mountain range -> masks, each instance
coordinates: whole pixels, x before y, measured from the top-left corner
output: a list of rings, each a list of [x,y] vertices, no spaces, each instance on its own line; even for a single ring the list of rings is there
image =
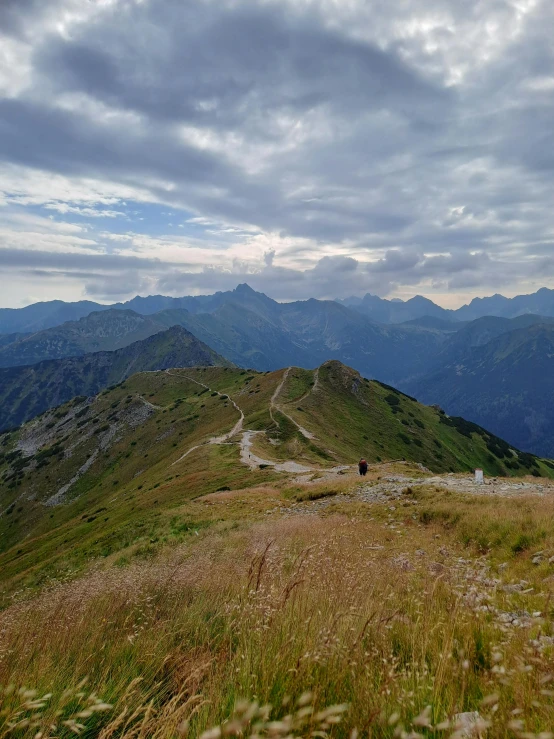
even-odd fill
[[[243,284],[233,291],[205,298],[177,299],[135,299],[132,305],[152,308],[163,306],[157,313],[140,314],[128,308],[96,311],[78,320],[38,331],[24,336],[12,335],[16,339],[0,347],[0,367],[31,364],[42,360],[82,355],[92,351],[116,349],[175,325],[183,326],[209,346],[235,364],[265,371],[291,365],[314,367],[329,359],[337,359],[353,366],[367,376],[393,383],[405,378],[407,367],[410,375],[424,371],[429,356],[441,340],[440,334],[415,325],[398,326],[377,324],[355,311],[334,301],[307,300],[281,304]],[[173,307],[163,307],[168,300],[173,301]],[[191,310],[182,307],[186,302]]]
[[[416,296],[406,301],[381,299],[368,293],[363,298],[351,297],[336,301],[376,321],[382,323],[401,323],[427,316],[443,319],[448,322],[469,321],[485,316],[494,316],[511,318],[528,313],[554,317],[554,290],[542,288],[535,293],[508,298],[501,295],[473,299],[470,303],[456,310],[444,309],[425,297]],[[6,308],[0,309],[0,334],[32,333],[71,321],[77,321],[93,312],[114,309],[128,309],[143,315],[148,315],[169,309],[184,309],[192,313],[213,313],[216,309],[236,296],[237,292],[251,290],[247,285],[240,285],[237,290],[202,296],[171,297],[158,295],[145,297],[138,296],[126,302],[106,305],[90,301],[66,302],[58,300],[37,303],[18,309]]]
[[[367,293],[363,298],[352,297],[337,301],[353,309],[374,320],[383,323],[400,323],[426,316],[442,319],[448,322],[472,321],[485,316],[493,316],[511,318],[526,314],[536,314],[546,316],[554,316],[554,291],[547,288],[541,288],[536,293],[508,298],[498,294],[484,298],[474,298],[470,303],[455,310],[444,309],[423,296],[416,296],[406,301],[395,299],[389,301]]]
[[[39,362],[33,365],[0,369],[0,431],[17,426],[53,407],[64,403],[77,396],[92,396],[108,386],[120,383],[136,372],[162,370],[174,367],[211,366],[230,366],[230,364],[182,327],[175,326],[118,350],[92,353],[81,356]]]
[[[343,302],[314,300],[280,303],[241,284],[235,290],[208,296],[177,298],[153,296],[110,307],[87,302],[73,304],[53,303],[0,313],[4,328],[14,329],[13,333],[0,335],[0,366],[12,370],[0,373],[1,422],[5,428],[72,397],[68,393],[92,393],[121,376],[126,354],[117,352],[176,326],[184,328],[217,355],[216,362],[224,361],[261,371],[272,371],[284,366],[315,367],[332,358],[349,365],[363,375],[401,388],[425,402],[440,405],[448,414],[461,415],[488,428],[523,450],[554,456],[554,403],[548,379],[553,361],[548,349],[548,327],[554,325],[554,316],[528,313],[532,306],[554,313],[553,292],[545,289],[531,296],[509,299],[498,297],[474,301],[459,311],[446,311],[422,297],[406,301],[383,301],[372,296]],[[33,326],[59,320],[66,309],[73,317],[80,312],[87,313],[74,321],[32,331]],[[152,369],[170,366],[156,348],[156,359],[151,361],[149,344],[144,359]],[[470,315],[488,308],[507,313],[522,312],[515,317],[485,315],[470,321]],[[45,360],[63,361],[61,365],[45,365]],[[161,343],[171,358],[170,346],[162,339]],[[383,322],[375,321],[376,310]]]

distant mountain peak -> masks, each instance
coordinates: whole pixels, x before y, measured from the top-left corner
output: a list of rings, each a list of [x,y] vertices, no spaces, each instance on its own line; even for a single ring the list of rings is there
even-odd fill
[[[246,283],[240,283],[235,289],[233,292],[241,294],[259,294],[252,288]]]
[[[406,305],[425,305],[423,306],[431,305],[437,307],[435,303],[428,298],[420,295],[417,295],[406,301]],[[390,302],[397,302],[394,300]],[[399,302],[404,302],[403,300]]]

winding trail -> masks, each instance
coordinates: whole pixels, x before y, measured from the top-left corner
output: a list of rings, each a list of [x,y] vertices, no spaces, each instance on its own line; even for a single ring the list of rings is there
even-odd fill
[[[271,399],[270,406],[270,415],[272,420],[277,426],[279,425],[275,418],[272,411],[276,410],[283,414],[287,419],[291,421],[305,438],[309,440],[315,440],[317,437],[298,423],[297,421],[284,411],[282,407],[278,406],[276,401],[279,396],[292,368],[293,367],[288,367],[284,374],[281,382],[276,389]],[[296,402],[300,403],[312,393],[316,388],[319,382],[319,368],[316,368],[314,376],[315,380],[313,385],[307,393],[306,393],[299,399]]]
[[[314,392],[315,392],[319,385],[319,373],[320,369],[318,366],[314,371],[314,383],[312,387],[300,398],[294,402],[300,403],[308,397]]]
[[[208,386],[186,375],[173,373],[169,370],[165,370],[167,374],[186,379],[206,389],[211,392],[217,392],[217,396],[228,398],[234,407],[240,413],[240,418],[230,432],[220,436],[211,438],[207,441],[193,447],[172,463],[172,466],[181,461],[198,448],[211,444],[223,444],[229,441],[235,435],[242,431],[245,416],[242,410],[228,394],[213,390]]]
[[[187,375],[174,373],[166,369],[167,374],[186,379],[212,392],[216,392],[220,396],[226,396],[240,415],[239,419],[231,431],[223,435],[211,438],[190,448],[171,464],[176,465],[198,449],[211,444],[221,445],[229,442],[233,437],[242,432],[239,444],[241,462],[251,469],[257,469],[261,466],[273,467],[276,471],[290,473],[311,473],[320,471],[316,468],[308,467],[291,460],[279,462],[262,458],[252,452],[253,438],[264,431],[249,430],[243,431],[245,416],[243,411],[233,399],[226,393],[221,393]],[[274,392],[270,402],[270,414],[273,421],[277,424],[273,416],[273,409],[280,410],[301,432],[307,439],[315,439],[314,435],[304,429],[278,406],[276,405],[276,401],[289,375],[291,366],[284,373],[282,380]],[[303,397],[307,397],[316,387],[318,380],[317,373],[314,385]],[[335,473],[345,468],[341,467],[323,471]]]

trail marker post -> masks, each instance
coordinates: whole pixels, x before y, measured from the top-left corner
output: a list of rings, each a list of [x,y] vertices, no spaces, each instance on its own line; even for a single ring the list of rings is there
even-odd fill
[[[478,484],[484,484],[484,474],[482,469],[475,469],[475,483]]]

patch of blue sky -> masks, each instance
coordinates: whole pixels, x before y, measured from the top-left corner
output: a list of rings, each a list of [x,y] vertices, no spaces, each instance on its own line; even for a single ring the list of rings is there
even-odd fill
[[[60,221],[82,225],[86,224],[95,231],[112,233],[120,235],[131,233],[139,233],[155,237],[170,235],[180,236],[189,235],[197,238],[206,230],[206,226],[193,221],[194,216],[190,212],[169,208],[164,205],[130,201],[119,201],[108,205],[102,204],[83,205],[79,203],[51,203],[39,206],[27,206],[25,210]]]

